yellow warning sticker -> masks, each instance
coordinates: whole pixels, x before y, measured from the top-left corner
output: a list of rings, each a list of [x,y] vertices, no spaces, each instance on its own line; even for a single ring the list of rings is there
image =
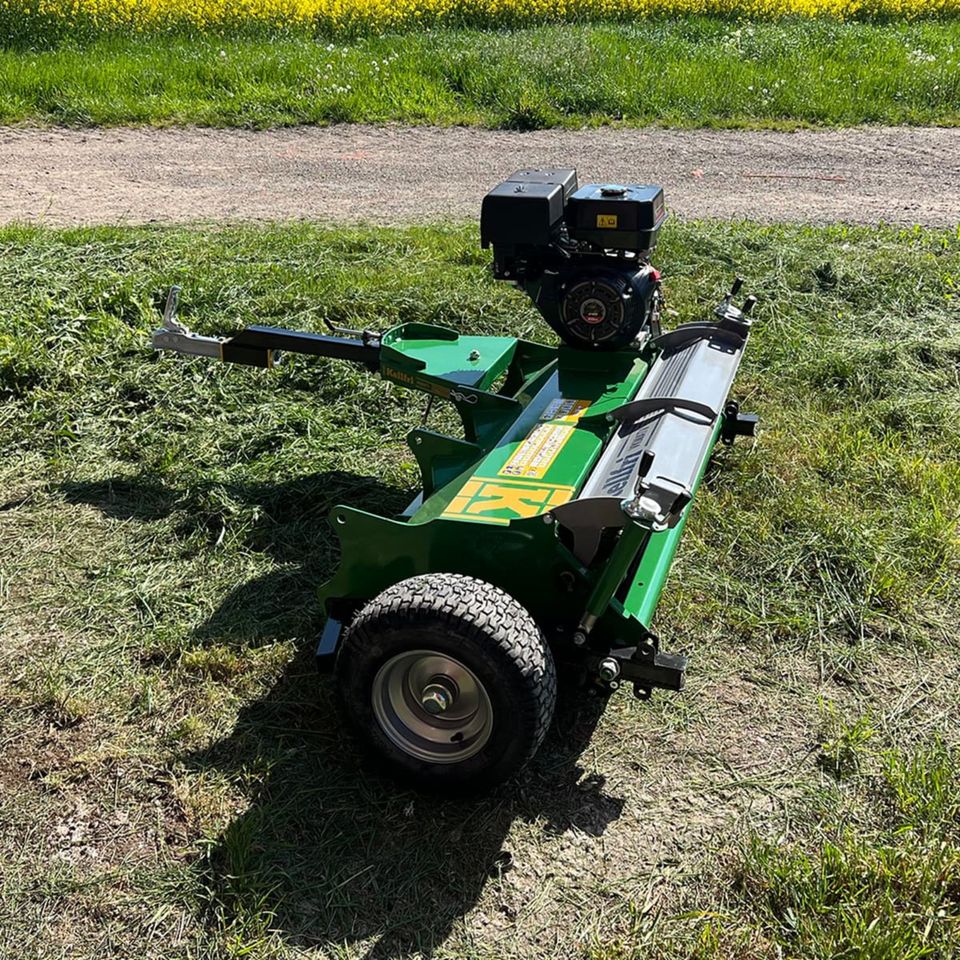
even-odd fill
[[[465,519],[498,524],[507,524],[514,519],[533,517],[569,501],[575,492],[573,486],[551,485],[537,485],[515,480],[489,480],[470,478],[464,485],[441,516],[448,519]],[[504,512],[511,514],[507,516],[497,515]]]
[[[575,429],[573,426],[556,423],[539,423],[517,448],[504,465],[498,472],[499,476],[510,476],[531,479],[542,479]]]
[[[514,477],[538,480],[542,479],[573,432],[573,426],[590,406],[590,401],[558,398],[549,403],[540,416],[540,422],[521,443],[498,472],[498,476]]]
[[[616,229],[618,225],[618,216],[614,214],[598,214],[596,220],[596,227],[602,229]]]

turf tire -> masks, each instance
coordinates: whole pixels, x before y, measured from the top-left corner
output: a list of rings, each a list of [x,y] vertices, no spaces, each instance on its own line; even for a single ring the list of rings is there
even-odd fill
[[[362,608],[346,632],[335,663],[336,686],[344,713],[364,743],[393,777],[430,792],[462,793],[483,791],[512,777],[532,758],[549,728],[555,705],[557,688],[555,662],[541,631],[527,610],[501,589],[473,577],[451,574],[431,574],[410,578],[388,588]],[[418,758],[398,747],[386,734],[372,707],[374,682],[380,668],[397,654],[422,649],[457,658],[482,683],[490,702],[492,729],[480,751],[462,761],[440,763]]]

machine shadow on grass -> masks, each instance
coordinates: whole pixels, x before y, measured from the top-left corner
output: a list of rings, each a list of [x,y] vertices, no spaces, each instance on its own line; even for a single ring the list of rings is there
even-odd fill
[[[535,835],[512,851],[506,837],[515,821],[529,822],[531,832],[558,833],[573,827],[596,836],[621,815],[623,800],[605,794],[603,778],[586,776],[578,763],[604,710],[604,699],[583,697],[571,682],[563,683],[553,727],[532,765],[516,780],[483,797],[456,801],[427,798],[382,778],[359,751],[337,708],[333,678],[317,673],[313,654],[322,616],[316,594],[318,586],[332,572],[335,553],[325,515],[333,504],[345,500],[378,512],[401,509],[410,495],[371,478],[333,472],[276,485],[252,484],[229,489],[234,499],[259,507],[263,518],[249,528],[248,542],[286,566],[233,589],[193,635],[195,644],[253,644],[299,638],[298,651],[266,696],[243,707],[231,735],[210,747],[178,760],[196,780],[226,778],[249,798],[249,807],[209,844],[197,866],[205,894],[204,911],[211,928],[245,943],[276,935],[301,949],[334,950],[345,945],[368,960],[432,954],[446,942],[458,920],[475,906],[486,888],[536,848]],[[152,522],[180,509],[194,524],[208,522],[192,512],[192,498],[149,482],[118,480],[64,487],[68,500],[92,504],[114,518]],[[494,898],[495,926],[509,926],[509,905]]]
[[[241,528],[244,547],[272,558],[277,568],[237,586],[221,599],[214,613],[192,633],[193,644],[218,643],[233,645],[267,643],[314,635],[319,629],[323,616],[316,588],[335,571],[338,548],[327,518],[333,506],[347,501],[370,511],[400,512],[413,496],[410,491],[388,485],[376,478],[333,469],[282,482],[200,482],[181,490],[146,475],[61,484],[59,490],[68,502],[91,505],[111,519],[147,524],[174,517],[176,535],[193,542],[190,551],[205,551],[220,538],[226,526]]]
[[[518,780],[478,799],[442,800],[419,795],[382,778],[359,751],[336,709],[332,679],[315,675],[311,651],[304,649],[266,697],[243,710],[232,734],[211,749],[186,758],[187,767],[200,777],[215,770],[235,783],[249,783],[250,806],[214,841],[202,866],[210,923],[247,941],[272,933],[302,950],[347,947],[368,960],[432,955],[449,937],[458,920],[476,905],[488,883],[494,883],[537,846],[535,835],[512,850],[506,836],[517,819],[528,823],[530,831],[552,833],[575,827],[596,836],[621,815],[623,800],[605,795],[603,778],[585,777],[577,762],[603,711],[602,699],[581,700],[569,692],[560,706],[554,726],[532,766]],[[494,927],[510,926],[510,904],[493,897]]]

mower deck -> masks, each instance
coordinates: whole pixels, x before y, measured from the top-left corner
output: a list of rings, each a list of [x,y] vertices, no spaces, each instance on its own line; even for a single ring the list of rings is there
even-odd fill
[[[507,590],[550,632],[555,643],[586,647],[583,654],[617,659],[620,677],[635,682],[639,693],[656,686],[680,689],[685,659],[660,655],[650,624],[696,491],[714,445],[722,433],[741,432],[749,422],[727,407],[727,394],[740,361],[749,326],[713,323],[684,326],[639,350],[592,354],[567,347],[550,348],[511,338],[458,336],[452,329],[410,324],[390,331],[381,340],[380,373],[388,379],[452,402],[462,418],[465,440],[417,427],[407,439],[422,471],[423,492],[403,516],[393,520],[347,506],[336,507],[331,518],[343,552],[340,568],[320,592],[332,619],[317,651],[321,658],[335,653],[340,624],[371,596],[408,577],[440,570],[473,576]],[[622,508],[639,483],[647,486],[654,511],[632,519]],[[586,609],[588,630],[577,636]]]

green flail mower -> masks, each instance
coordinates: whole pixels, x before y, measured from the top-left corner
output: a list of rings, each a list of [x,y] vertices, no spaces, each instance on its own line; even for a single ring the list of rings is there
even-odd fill
[[[453,404],[462,424],[462,437],[416,427],[407,438],[422,475],[422,491],[400,516],[383,517],[344,505],[333,508],[330,523],[342,546],[339,570],[321,589],[327,618],[317,651],[320,664],[332,664],[345,716],[391,773],[421,788],[459,792],[484,789],[513,775],[535,754],[551,722],[556,698],[556,661],[569,665],[590,689],[607,694],[628,681],[641,699],[657,688],[681,690],[687,658],[663,652],[650,625],[697,489],[716,442],[754,433],[756,417],[742,414],[728,396],[750,332],[754,297],[735,307],[739,279],[708,322],[692,322],[661,332],[662,283],[649,258],[666,215],[660,187],[578,184],[574,169],[521,170],[486,194],[481,211],[481,243],[493,249],[493,275],[525,290],[563,343],[552,347],[508,336],[471,336],[431,324],[407,323],[382,332],[334,330],[331,336],[253,325],[227,338],[198,336],[176,321],[177,289],[172,289],[154,347],[269,368],[280,350],[350,361],[378,372],[384,379]]]

